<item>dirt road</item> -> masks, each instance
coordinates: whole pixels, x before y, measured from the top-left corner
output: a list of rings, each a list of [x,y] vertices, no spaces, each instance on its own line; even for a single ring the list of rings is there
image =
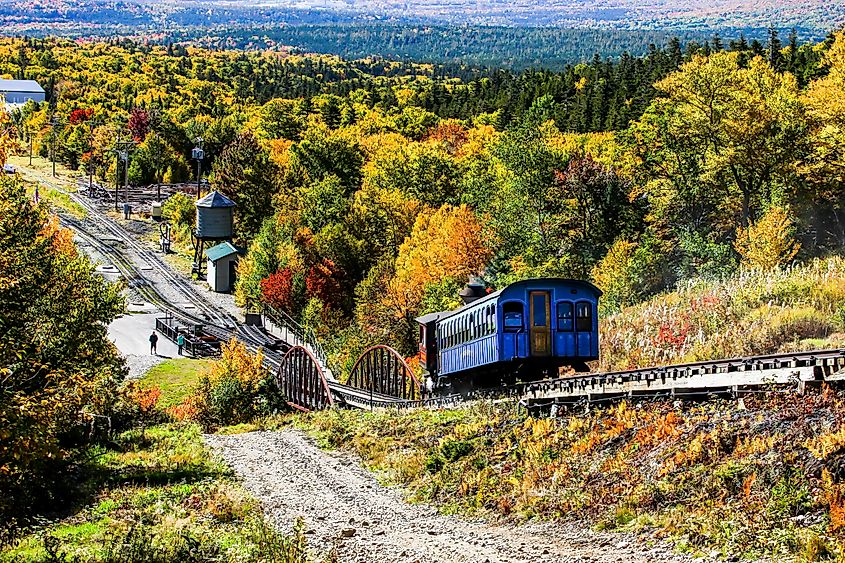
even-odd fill
[[[400,489],[383,487],[352,455],[341,452],[327,452],[318,448],[309,437],[296,430],[287,429],[279,432],[257,432],[227,436],[206,436],[207,442],[242,478],[247,489],[261,501],[269,518],[284,529],[289,529],[298,517],[303,518],[310,543],[320,558],[333,551],[338,562],[397,563],[437,563],[602,562],[691,561],[687,557],[676,555],[663,545],[650,549],[637,543],[628,535],[595,533],[578,526],[539,524],[523,526],[498,525],[438,514],[432,507],[404,503]]]

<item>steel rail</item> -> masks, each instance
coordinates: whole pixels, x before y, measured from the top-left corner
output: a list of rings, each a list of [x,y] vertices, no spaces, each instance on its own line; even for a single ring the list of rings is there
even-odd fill
[[[845,381],[845,349],[811,351],[779,353],[605,372],[598,372],[524,383],[479,389],[474,391],[419,400],[408,400],[360,389],[331,380],[325,382],[339,402],[357,408],[449,408],[472,400],[510,398],[536,406],[581,402],[605,402],[622,398],[692,396],[726,392],[737,393],[759,392],[759,387],[790,382],[802,386],[807,382]],[[101,216],[94,206],[71,194],[95,219],[121,242],[164,274],[166,280],[185,296],[193,305],[222,324],[217,324],[187,312],[179,304],[173,303],[163,296],[121,251],[100,241],[76,220],[62,217],[63,221],[96,248],[113,259],[115,265],[138,292],[154,305],[182,319],[204,325],[208,333],[223,340],[239,335],[253,351],[263,347],[254,338],[236,333],[238,324],[231,315],[217,311],[200,296],[189,283],[175,274],[154,253],[137,242],[130,234],[110,220]],[[265,365],[276,372],[282,365],[282,356],[264,349]]]
[[[191,323],[203,325],[206,332],[222,341],[226,341],[234,337],[241,339],[254,354],[260,349],[266,366],[272,373],[282,364],[279,355],[273,351],[264,349],[255,339],[229,328],[216,325],[203,318],[188,312],[182,307],[170,301],[156,288],[149,281],[132,262],[118,249],[100,240],[77,220],[60,214],[60,220],[63,225],[71,229],[81,238],[100,252],[110,258],[115,267],[131,286],[137,292],[145,299],[163,312],[168,312],[183,321]]]
[[[85,208],[92,220],[105,229],[153,267],[164,277],[166,281],[185,297],[195,307],[206,314],[207,320],[227,328],[236,326],[237,322],[235,318],[226,312],[221,311],[209,303],[199,294],[195,290],[192,285],[179,275],[174,273],[169,266],[164,263],[159,256],[139,242],[130,233],[110,219],[102,216],[95,205],[74,193],[66,192],[73,201]]]

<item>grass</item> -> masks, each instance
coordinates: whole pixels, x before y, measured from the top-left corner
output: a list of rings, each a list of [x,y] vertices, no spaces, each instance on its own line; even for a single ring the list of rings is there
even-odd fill
[[[555,419],[530,418],[513,403],[486,404],[446,411],[387,412],[325,411],[297,417],[294,422],[312,433],[324,447],[352,449],[383,481],[404,485],[410,500],[435,504],[441,511],[486,515],[520,521],[536,518],[574,520],[607,530],[624,530],[642,534],[647,539],[666,537],[673,539],[679,550],[701,555],[716,551],[728,557],[754,558],[765,557],[842,561],[845,556],[845,410],[845,393],[824,389],[801,396],[775,393],[746,398],[742,406],[731,400],[688,405],[657,402],[634,405],[627,403]]]
[[[87,212],[82,206],[72,201],[65,191],[76,191],[76,179],[80,174],[64,167],[58,163],[56,164],[57,176],[52,177],[52,164],[46,159],[39,157],[33,157],[32,166],[29,165],[29,160],[27,156],[13,156],[9,157],[8,162],[16,167],[22,178],[27,185],[27,192],[32,195],[37,184],[39,188],[39,195],[52,207],[62,209],[77,218],[84,218]]]
[[[845,258],[817,259],[805,265],[767,271],[745,270],[726,280],[694,280],[686,283],[673,292],[662,295],[603,319],[600,329],[601,359],[594,368],[601,370],[609,370],[810,349],[845,347]]]
[[[306,561],[306,547],[302,529],[298,526],[288,536],[273,530],[264,520],[259,506],[232,477],[227,468],[213,459],[204,446],[198,426],[167,424],[120,433],[109,446],[93,448],[79,488],[86,492],[80,505],[62,514],[52,516],[30,531],[14,545],[0,547],[0,562],[30,563],[79,561],[100,563],[125,562],[216,561],[248,562],[269,561],[297,563]]]
[[[180,358],[167,360],[155,366],[148,371],[141,380],[141,385],[146,388],[157,386],[161,391],[161,397],[158,404],[165,409],[182,403],[187,396],[191,393],[198,382],[201,375],[208,372],[215,360],[204,359]]]

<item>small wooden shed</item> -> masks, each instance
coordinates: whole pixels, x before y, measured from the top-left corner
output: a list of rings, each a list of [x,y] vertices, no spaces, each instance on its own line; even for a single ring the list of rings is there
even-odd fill
[[[233,289],[235,282],[237,261],[244,252],[229,241],[226,241],[204,251],[207,258],[207,281],[212,290],[216,292],[223,293],[229,292]]]

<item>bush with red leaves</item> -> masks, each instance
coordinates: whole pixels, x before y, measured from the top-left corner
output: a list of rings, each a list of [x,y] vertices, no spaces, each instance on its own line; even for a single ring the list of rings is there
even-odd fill
[[[85,109],[77,109],[72,111],[69,116],[69,120],[70,124],[74,125],[79,124],[85,122],[89,120],[93,117],[94,112],[93,108],[87,108]]]
[[[306,290],[309,297],[317,297],[323,303],[328,306],[335,308],[340,306],[343,290],[339,281],[342,277],[342,273],[332,261],[324,258],[321,262],[311,267],[306,278]]]
[[[260,281],[261,289],[262,301],[271,307],[292,313],[295,306],[294,283],[294,275],[290,268],[287,267]]]

